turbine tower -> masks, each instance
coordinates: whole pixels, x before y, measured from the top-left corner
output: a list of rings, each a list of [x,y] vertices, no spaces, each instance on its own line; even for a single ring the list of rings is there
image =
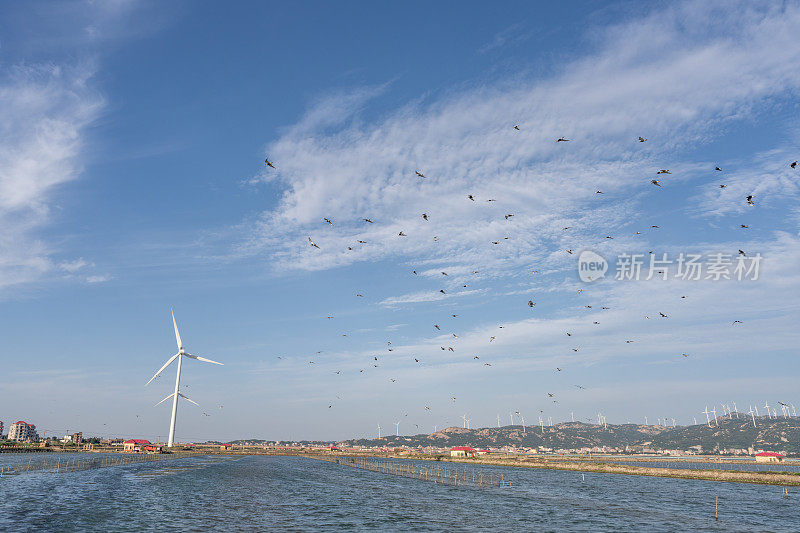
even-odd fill
[[[500,416],[501,415],[497,414],[497,426],[498,428],[502,427],[500,425]]]
[[[398,421],[395,423],[396,427],[396,436],[399,437],[399,425],[400,421]]]
[[[381,439],[381,427],[379,423],[377,424],[378,434],[378,439]]]
[[[181,340],[174,314],[171,309],[172,320],[178,349],[178,352],[170,358],[167,361],[154,375],[145,386],[149,385],[156,378],[177,358],[178,362],[176,379],[174,392],[166,397],[156,404],[156,406],[171,398],[173,399],[173,403],[170,426],[168,441],[167,447],[173,447],[178,403],[178,398],[180,397],[196,405],[198,404],[184,395],[180,391],[180,382],[182,362],[183,356],[200,361],[221,365],[224,364],[209,359],[186,352]]]

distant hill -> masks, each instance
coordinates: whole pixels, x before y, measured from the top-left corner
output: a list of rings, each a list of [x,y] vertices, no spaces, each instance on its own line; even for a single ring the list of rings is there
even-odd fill
[[[537,426],[527,426],[523,432],[522,426],[470,429],[452,427],[427,435],[423,434],[410,436],[389,436],[378,439],[355,439],[339,443],[348,446],[369,446],[450,447],[454,446],[531,448],[538,447],[573,449],[592,447],[671,449],[687,450],[698,445],[707,453],[731,448],[745,449],[749,447],[800,454],[800,418],[776,419],[756,418],[757,427],[753,427],[752,419],[739,418],[719,419],[718,426],[699,425],[675,427],[629,424],[603,426],[578,422],[567,422],[541,428]]]

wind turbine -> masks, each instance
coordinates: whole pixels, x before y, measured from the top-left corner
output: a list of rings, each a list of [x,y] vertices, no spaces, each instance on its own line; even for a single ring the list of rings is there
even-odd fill
[[[377,424],[378,434],[378,439],[381,439],[381,427],[379,423]]]
[[[181,393],[179,389],[180,385],[181,369],[183,356],[200,361],[221,365],[224,364],[203,357],[191,354],[186,352],[181,340],[174,314],[171,309],[172,319],[178,348],[178,352],[170,358],[167,361],[154,375],[145,386],[149,385],[156,378],[177,358],[178,362],[176,379],[174,392],[156,404],[156,406],[171,398],[173,402],[168,442],[167,447],[173,447],[178,402],[178,398],[180,397],[196,405],[198,404]]]
[[[570,417],[572,417],[572,422],[575,422],[575,411],[570,411],[569,414]]]
[[[501,415],[497,414],[497,427],[500,428],[500,416]]]
[[[715,405],[712,410],[713,418],[714,416],[715,426],[718,427],[717,417],[716,414],[716,410]]]
[[[648,420],[646,414],[645,417],[645,425],[648,425]]]
[[[396,427],[396,436],[399,437],[399,425],[400,421],[398,421],[395,423]]]
[[[463,428],[467,429],[467,421],[466,414],[464,414],[463,416],[462,414],[463,424]]]
[[[739,415],[737,407],[735,402],[736,401],[732,402],[734,407],[734,411],[737,419],[739,418],[738,414]]]
[[[754,428],[757,427],[756,424],[755,418],[752,406],[751,406],[749,410],[749,414],[751,414],[752,419],[754,427]]]
[[[756,405],[754,405],[755,413],[756,416],[759,417],[760,417],[758,410],[758,406]]]
[[[706,415],[708,428],[709,427],[711,427],[710,423],[709,412],[707,405],[702,413]]]
[[[767,409],[767,413],[769,418],[773,418],[771,416],[770,408],[768,402],[769,401],[765,402],[765,408]]]
[[[792,411],[792,416],[795,417],[797,417],[795,408],[793,404],[790,404]]]

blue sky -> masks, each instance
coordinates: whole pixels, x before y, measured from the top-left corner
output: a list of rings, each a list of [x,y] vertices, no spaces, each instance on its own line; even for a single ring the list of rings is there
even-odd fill
[[[552,4],[410,3],[377,6],[373,3],[162,3],[123,2],[3,3],[0,36],[0,292],[4,400],[0,420],[26,419],[49,431],[156,438],[167,433],[169,406],[152,406],[170,391],[171,371],[145,389],[143,385],[174,351],[169,309],[174,308],[187,349],[226,363],[221,367],[186,361],[183,392],[202,406],[180,405],[177,439],[332,438],[373,435],[377,423],[411,434],[459,424],[464,413],[479,427],[519,410],[528,421],[596,418],[599,410],[613,423],[669,417],[690,424],[706,405],[799,402],[795,387],[800,250],[798,198],[798,118],[800,4],[744,2],[615,3],[601,9],[588,1]],[[735,255],[762,256],[758,281],[613,280],[615,257],[623,253],[723,253]],[[577,255],[591,249],[613,263],[605,280],[584,284],[577,276]]]

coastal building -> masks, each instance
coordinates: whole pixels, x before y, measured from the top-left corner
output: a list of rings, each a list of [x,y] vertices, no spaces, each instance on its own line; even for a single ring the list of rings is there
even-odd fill
[[[123,442],[123,452],[141,452],[143,446],[152,444],[148,440],[140,439],[130,439]]]
[[[782,462],[785,456],[775,452],[761,452],[756,454],[755,453],[756,463],[771,463]]]
[[[474,448],[466,446],[459,446],[451,448],[450,453],[450,457],[475,457],[476,451]]]
[[[482,455],[486,455],[490,453],[490,450],[486,449],[481,449],[476,451],[477,455],[482,456]]]
[[[82,432],[77,432],[72,435],[72,443],[80,445],[83,441],[82,436]]]
[[[38,435],[36,431],[36,426],[20,420],[10,425],[9,429],[8,440],[20,442],[34,442],[38,441]]]

